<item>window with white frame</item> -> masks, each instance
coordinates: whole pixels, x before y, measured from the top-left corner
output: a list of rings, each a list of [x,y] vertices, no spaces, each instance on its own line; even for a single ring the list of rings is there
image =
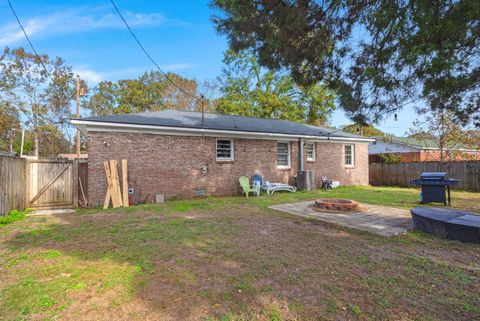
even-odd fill
[[[219,161],[229,161],[234,159],[234,153],[233,140],[223,139],[217,139],[216,144],[216,160]]]
[[[288,142],[277,142],[277,167],[282,168],[290,168],[290,143]]]
[[[307,161],[314,161],[316,160],[316,156],[315,143],[306,143],[305,146],[306,153],[306,157]]]
[[[348,144],[350,145],[344,145],[344,152],[345,162],[345,166],[349,166],[352,167],[354,166],[355,158],[355,152],[354,145]]]

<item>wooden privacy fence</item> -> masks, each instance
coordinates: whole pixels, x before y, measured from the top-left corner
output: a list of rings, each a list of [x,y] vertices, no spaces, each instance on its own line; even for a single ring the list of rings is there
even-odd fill
[[[480,161],[456,161],[452,162],[418,162],[391,164],[377,163],[369,165],[369,174],[370,184],[376,186],[399,186],[403,187],[412,186],[409,181],[420,177],[423,172],[447,172],[449,178],[454,178],[460,180],[459,184],[452,187],[456,189],[471,191],[480,191]]]
[[[37,160],[28,160],[27,165],[27,186],[26,193],[27,207],[34,208],[47,208],[70,207],[78,203],[78,194],[75,183],[78,178],[78,163],[70,160],[56,160],[41,159]]]
[[[0,215],[8,214],[12,209],[23,210],[25,206],[25,194],[26,186],[25,182],[26,178],[26,159],[17,157],[5,155],[0,155]]]
[[[26,207],[37,209],[67,208],[88,205],[88,176],[87,178],[88,165],[87,161],[81,160],[33,159],[28,159],[11,156],[0,155],[0,215],[8,214],[13,209],[23,210]]]

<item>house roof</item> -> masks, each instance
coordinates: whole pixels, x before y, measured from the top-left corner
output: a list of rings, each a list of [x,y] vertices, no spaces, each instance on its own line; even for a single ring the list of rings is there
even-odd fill
[[[425,148],[434,148],[434,149],[438,148],[438,146],[434,140],[427,139],[421,140],[413,138],[405,137],[393,137],[390,142],[397,143],[420,149]]]
[[[418,149],[439,149],[438,143],[434,140],[428,139],[419,139],[407,137],[392,137],[387,139],[383,138],[377,138],[386,141],[384,142],[389,142],[406,146]],[[462,150],[469,150],[473,149],[461,144],[457,144],[454,146],[446,146],[446,148],[454,148]]]
[[[15,152],[6,152],[0,151],[0,156],[7,157],[17,157],[20,155]]]
[[[262,133],[288,135],[315,137],[342,138],[354,140],[361,140],[370,141],[370,139],[361,136],[332,129],[283,120],[259,118],[211,113],[204,113],[204,123],[202,127],[202,113],[198,112],[171,110],[116,115],[98,116],[71,120],[74,125],[88,124],[91,126],[100,126],[105,124],[122,126],[123,125],[133,125],[175,129],[183,129],[237,132]]]

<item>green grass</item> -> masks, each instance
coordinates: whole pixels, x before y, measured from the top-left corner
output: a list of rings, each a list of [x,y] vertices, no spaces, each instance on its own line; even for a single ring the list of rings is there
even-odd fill
[[[2,226],[16,222],[21,220],[25,217],[27,213],[31,211],[30,209],[25,209],[24,211],[12,210],[9,214],[4,216],[0,216],[0,226]]]
[[[415,206],[424,206],[422,205],[418,204],[420,190],[418,189],[391,187],[358,187],[344,187],[338,188],[323,194],[322,196],[333,198],[346,198],[369,204],[370,204],[409,209]],[[459,191],[452,191],[452,207],[455,208],[475,211],[480,212],[480,194],[478,193]],[[427,204],[426,206],[443,206],[443,204]]]
[[[1,295],[3,301],[0,305],[3,311],[8,313],[13,320],[24,315],[44,314],[47,319],[53,318],[72,302],[69,296],[72,291],[80,291],[90,286],[96,288],[100,293],[114,287],[121,297],[128,297],[129,290],[133,285],[134,278],[138,273],[133,266],[126,264],[119,264],[109,260],[90,264],[79,258],[68,256],[63,258],[44,255],[34,255],[16,266],[10,274],[17,280],[2,288]]]
[[[277,193],[272,196],[263,194],[259,197],[251,196],[249,198],[241,197],[207,197],[183,200],[174,200],[168,201],[162,204],[147,204],[135,206],[125,209],[126,208],[109,209],[104,212],[110,213],[118,213],[142,210],[149,211],[153,210],[160,213],[169,214],[180,212],[187,212],[191,210],[210,211],[229,206],[253,205],[255,206],[266,207],[277,204],[302,201],[317,198],[346,198],[369,204],[409,209],[415,206],[443,206],[443,204],[429,204],[425,205],[419,204],[420,189],[392,187],[348,186],[346,187],[340,187],[327,192],[319,189],[316,193],[302,192],[293,193],[283,192]],[[457,191],[452,191],[452,208],[468,210],[480,212],[480,193]],[[79,210],[79,214],[97,213],[99,209],[83,209]]]
[[[348,306],[347,304],[347,309],[354,315],[359,316],[361,314],[361,310],[359,306],[355,305],[353,305],[349,304]]]
[[[178,248],[195,246],[205,243],[216,228],[215,222],[169,218],[162,220],[152,219],[145,221],[141,216],[133,220],[123,216],[118,224],[108,221],[98,224],[83,221],[73,227],[65,226],[61,224],[37,224],[41,217],[30,217],[30,222],[25,219],[25,229],[17,234],[16,239],[8,245],[13,250],[4,259],[5,266],[9,267],[10,275],[15,281],[0,289],[0,296],[4,299],[0,304],[0,310],[8,314],[13,321],[23,315],[42,314],[48,319],[54,318],[72,303],[71,295],[73,291],[79,294],[93,289],[100,298],[113,289],[116,294],[114,300],[108,300],[108,305],[117,305],[129,299],[141,283],[140,276],[154,272],[151,261],[156,256],[163,260],[174,259],[178,254]],[[60,250],[38,250],[53,241],[59,244],[66,242],[81,242],[85,244],[95,244],[95,249],[76,247],[66,255]],[[196,279],[192,273],[186,272],[179,277],[179,282]],[[151,242],[164,244],[166,249],[159,252],[157,247],[143,245]],[[108,245],[113,239],[116,249],[110,249]],[[22,251],[30,252],[34,250],[33,254],[22,253]],[[225,221],[219,217],[218,222]]]
[[[355,199],[360,202],[408,209],[417,205],[419,191],[415,189],[364,187],[342,187],[329,192],[305,193],[279,193],[273,196],[246,197],[208,197],[189,200],[174,200],[159,204],[149,204],[109,210],[83,209],[74,215],[48,216],[27,216],[13,224],[5,224],[0,230],[0,263],[3,272],[0,284],[0,320],[40,319],[95,319],[96,315],[116,319],[128,313],[130,320],[142,320],[150,312],[150,319],[259,320],[293,320],[313,319],[320,314],[327,319],[480,319],[480,254],[478,246],[446,241],[418,232],[412,232],[392,238],[384,238],[364,232],[338,229],[268,209],[269,205],[295,202],[323,197]],[[480,211],[480,193],[453,192],[453,207]]]

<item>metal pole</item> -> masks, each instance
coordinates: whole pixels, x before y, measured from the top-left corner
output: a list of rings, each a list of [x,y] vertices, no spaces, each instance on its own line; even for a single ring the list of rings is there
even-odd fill
[[[204,97],[205,96],[201,95],[201,115],[202,113],[201,118],[201,126],[204,127]]]
[[[303,171],[304,169],[304,140],[300,139],[298,141],[298,169],[299,171]]]
[[[76,91],[76,117],[79,118],[80,116],[79,108],[80,80],[78,75],[77,74]],[[76,158],[79,159],[80,157],[80,132],[78,128],[77,127],[76,140]]]

